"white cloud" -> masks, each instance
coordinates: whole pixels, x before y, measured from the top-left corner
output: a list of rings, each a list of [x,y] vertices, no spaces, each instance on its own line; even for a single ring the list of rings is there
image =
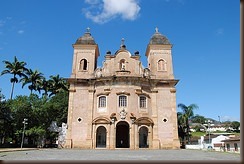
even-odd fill
[[[224,34],[224,29],[222,28],[220,28],[216,30],[216,35],[220,35]]]
[[[101,0],[85,0],[86,3],[94,5],[94,4],[98,4]]]
[[[3,25],[7,22],[4,20],[0,20],[0,27],[5,26]]]
[[[230,116],[221,116],[223,117],[219,117],[221,118],[221,122],[228,121],[240,121],[240,118],[238,118]]]
[[[119,16],[123,18],[121,19],[128,20],[134,20],[138,17],[140,9],[140,8],[139,4],[137,0],[91,0],[86,0],[85,2],[89,4],[91,6],[82,10],[84,11],[86,17],[97,23],[105,23]]]
[[[165,0],[165,2],[174,2],[175,3],[176,2],[180,4],[184,5],[185,1],[183,0],[176,0],[178,1],[172,0],[174,1],[170,0]]]
[[[16,33],[21,34],[25,33],[24,32],[23,30],[20,30]]]

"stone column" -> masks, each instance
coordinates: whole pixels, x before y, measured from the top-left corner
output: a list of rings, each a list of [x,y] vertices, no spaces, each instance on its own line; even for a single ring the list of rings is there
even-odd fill
[[[106,124],[106,149],[109,149],[110,147],[110,130],[111,132],[110,125],[108,124]]]
[[[95,149],[96,147],[96,126],[94,123],[92,126],[93,131],[92,129],[93,135],[92,133],[93,138],[92,136],[93,140],[93,143],[92,148]]]
[[[153,139],[153,130],[152,125],[149,125],[148,137],[149,141],[149,149],[152,149],[153,147],[153,141],[152,143]]]
[[[115,149],[115,137],[116,139],[115,134],[116,136],[115,131],[115,124],[113,121],[110,125],[110,140],[109,138],[110,145],[110,149]]]
[[[135,138],[135,149],[139,149],[139,139],[138,126],[139,125],[135,124],[135,130],[134,128]]]
[[[130,133],[130,149],[135,149],[135,124],[133,123],[131,124]]]

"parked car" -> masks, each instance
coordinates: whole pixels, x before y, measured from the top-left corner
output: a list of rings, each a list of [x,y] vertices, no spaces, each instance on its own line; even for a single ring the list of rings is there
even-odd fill
[[[209,150],[213,150],[213,147],[212,146],[208,146],[207,149]]]
[[[46,144],[45,143],[44,148],[58,148],[58,144],[54,143],[52,144]]]

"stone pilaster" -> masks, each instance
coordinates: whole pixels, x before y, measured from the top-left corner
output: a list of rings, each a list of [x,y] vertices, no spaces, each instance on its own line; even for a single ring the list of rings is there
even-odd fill
[[[72,148],[72,129],[73,113],[73,106],[74,94],[75,90],[73,85],[70,86],[69,95],[69,100],[68,111],[67,126],[67,132],[65,138],[65,146],[63,147],[68,148]],[[72,90],[71,88],[72,86]]]
[[[90,84],[90,88],[88,90],[89,94],[88,95],[89,99],[88,97],[89,104],[90,104],[92,105],[88,106],[87,111],[88,109],[88,115],[87,117],[88,119],[87,122],[88,120],[87,125],[87,140],[86,138],[87,146],[91,148],[92,148],[93,142],[94,141],[92,137],[93,132],[92,125],[93,116],[94,108],[94,92],[95,92],[94,88],[92,84]]]
[[[152,144],[154,149],[159,149],[159,145],[160,143],[158,135],[158,118],[157,103],[157,99],[156,95],[157,96],[156,94],[159,92],[157,90],[153,89],[150,91],[152,92],[151,95],[151,101],[152,115],[152,119],[154,123],[154,131],[153,135]]]

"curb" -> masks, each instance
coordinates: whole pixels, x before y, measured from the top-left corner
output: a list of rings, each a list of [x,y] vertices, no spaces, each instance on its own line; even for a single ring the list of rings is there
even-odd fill
[[[19,148],[12,148],[14,149],[6,148],[0,148],[0,153],[3,152],[7,152],[20,151],[24,151],[35,150],[39,150],[39,148],[21,148],[23,149]]]

